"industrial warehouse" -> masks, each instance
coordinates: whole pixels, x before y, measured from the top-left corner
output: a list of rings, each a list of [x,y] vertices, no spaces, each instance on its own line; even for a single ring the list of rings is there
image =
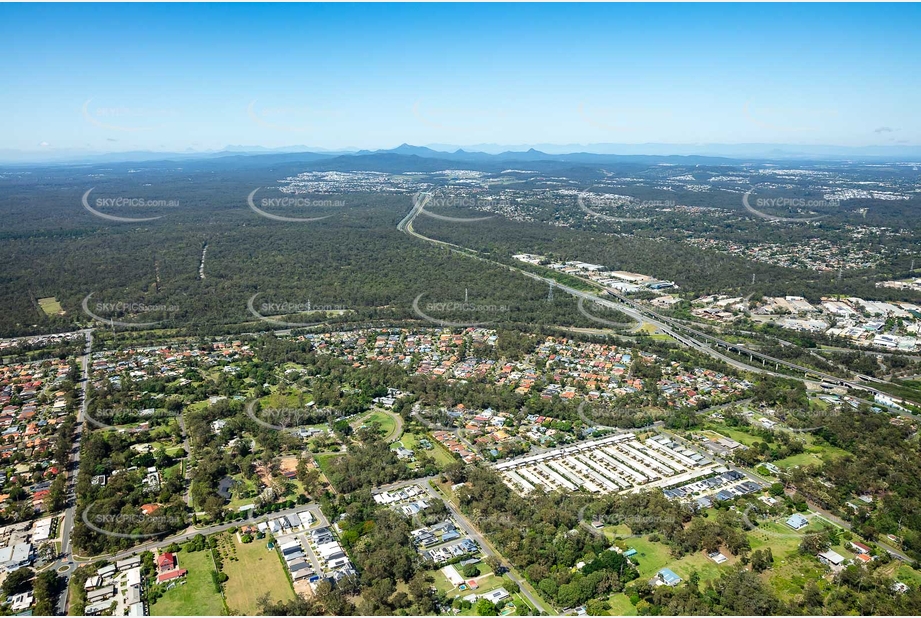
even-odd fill
[[[703,455],[677,443],[666,436],[659,435],[642,441],[633,433],[625,433],[555,449],[544,453],[497,464],[496,469],[511,488],[522,494],[527,494],[539,486],[546,491],[558,490],[569,491],[583,490],[593,493],[611,493],[631,491],[641,488],[666,487],[687,482],[712,473],[715,463]]]

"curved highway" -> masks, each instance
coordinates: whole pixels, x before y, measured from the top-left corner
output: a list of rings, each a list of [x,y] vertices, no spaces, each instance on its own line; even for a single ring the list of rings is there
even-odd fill
[[[763,364],[771,363],[777,368],[783,366],[803,374],[807,378],[812,375],[817,379],[856,390],[861,390],[876,394],[886,394],[862,382],[844,379],[758,352],[737,344],[720,339],[657,313],[648,308],[609,290],[603,290],[616,298],[616,302],[571,287],[549,278],[477,255],[474,251],[455,244],[426,237],[413,229],[413,222],[432,196],[428,193],[420,193],[414,197],[412,210],[396,225],[398,230],[421,240],[445,247],[460,254],[498,266],[553,286],[569,294],[621,312],[638,322],[648,322],[680,343],[724,362],[740,370],[786,378],[791,376],[743,362],[720,352],[705,341],[712,342],[715,346],[747,356],[753,361],[755,357],[761,359]],[[592,285],[599,286],[596,282],[584,280]]]

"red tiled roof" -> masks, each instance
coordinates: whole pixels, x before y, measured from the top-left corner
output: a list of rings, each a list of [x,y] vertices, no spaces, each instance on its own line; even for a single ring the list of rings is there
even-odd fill
[[[182,577],[187,574],[187,569],[176,569],[158,575],[157,580],[158,583],[161,583]]]

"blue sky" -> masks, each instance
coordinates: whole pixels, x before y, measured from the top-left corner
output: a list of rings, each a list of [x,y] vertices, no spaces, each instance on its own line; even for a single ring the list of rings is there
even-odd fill
[[[386,148],[401,144],[648,143],[781,143],[855,145],[921,144],[918,116],[921,6],[915,5],[288,5],[5,5],[0,5],[0,57],[4,58],[0,112],[0,149],[41,150],[86,149],[95,151],[217,149],[232,145]]]

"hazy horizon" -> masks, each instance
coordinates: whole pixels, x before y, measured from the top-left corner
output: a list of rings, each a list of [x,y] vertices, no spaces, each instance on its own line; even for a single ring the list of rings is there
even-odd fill
[[[209,152],[235,145],[272,149],[305,145],[309,150],[388,149],[402,144],[621,145],[793,144],[806,148],[830,144],[843,148],[921,145],[914,107],[921,85],[905,77],[915,72],[921,46],[912,30],[921,15],[918,5],[842,5],[831,13],[816,5],[363,5],[179,5],[0,5],[0,47],[12,61],[5,76],[8,96],[0,100],[0,150],[27,152]]]

